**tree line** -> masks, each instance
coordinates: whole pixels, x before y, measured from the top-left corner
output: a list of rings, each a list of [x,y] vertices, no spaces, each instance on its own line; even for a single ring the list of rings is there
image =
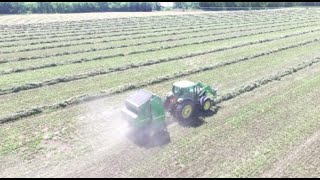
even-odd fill
[[[272,8],[285,7],[306,6],[320,6],[320,2],[175,2],[174,4],[174,8],[185,9],[193,9],[214,10],[246,10],[265,9]]]
[[[35,13],[69,13],[92,12],[123,12],[146,11],[163,10],[159,2],[0,2],[0,14],[12,14]],[[174,9],[192,9],[215,10],[250,10],[272,8],[283,7],[306,6],[320,6],[320,2],[174,2]]]
[[[115,12],[120,11],[118,12],[129,11],[146,11],[161,10],[160,4],[156,2],[0,2],[0,14],[12,14],[35,13],[69,13],[92,12],[106,12],[110,11]]]

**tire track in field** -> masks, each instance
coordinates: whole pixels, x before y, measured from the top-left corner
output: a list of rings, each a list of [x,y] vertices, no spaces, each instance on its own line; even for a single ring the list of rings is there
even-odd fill
[[[56,110],[78,104],[117,94],[125,92],[131,90],[151,85],[178,78],[210,70],[217,67],[210,66],[212,67],[203,67],[183,72],[173,74],[152,79],[134,84],[130,84],[111,89],[94,94],[86,94],[79,96],[71,98],[67,100],[50,105],[46,105],[31,109],[23,111],[18,112],[14,114],[8,115],[0,118],[0,124],[21,119],[27,117],[43,113],[43,112],[51,110]],[[277,81],[284,77],[295,73],[301,70],[316,64],[320,63],[320,57],[315,57],[314,59],[307,61],[301,63],[295,66],[291,67],[279,72],[274,75],[264,77],[253,82],[247,85],[245,85],[216,99],[215,98],[215,103],[220,103],[229,100],[238,96],[244,93],[252,91],[257,88],[270,83],[274,81]]]
[[[283,21],[279,23],[281,25],[274,25],[275,24],[279,24],[274,22],[264,24],[263,22],[262,25],[266,25],[266,26],[257,28],[242,29],[238,29],[231,31],[226,31],[222,32],[203,35],[197,35],[188,37],[172,38],[167,39],[163,40],[159,40],[148,42],[142,42],[130,44],[121,45],[117,46],[113,46],[102,48],[90,48],[90,49],[73,52],[68,52],[74,54],[75,54],[79,53],[97,51],[127,47],[150,44],[161,42],[180,40],[191,38],[200,37],[202,37],[214,35],[219,35],[226,34],[234,32],[238,32],[255,30],[267,28],[277,27],[283,25],[289,26],[290,25],[294,25],[296,24],[286,23],[292,21],[290,20],[286,21]],[[0,53],[5,54],[20,52],[27,52],[37,50],[46,50],[55,48],[66,47],[82,45],[92,44],[96,44],[107,41],[112,43],[112,40],[103,40],[101,41],[94,42],[90,41],[87,41],[79,43],[59,44],[58,45],[46,46],[31,48],[20,49],[18,50],[4,51],[0,52]],[[188,31],[180,33],[178,32],[173,33],[173,35],[176,34],[180,34],[178,35],[185,34],[199,32],[206,32],[212,30],[217,30],[217,28],[212,28],[204,29],[200,26],[189,32]],[[252,27],[252,26],[251,22],[247,25],[235,26],[228,27],[228,29],[232,29],[242,27]],[[311,20],[309,21],[305,21],[303,24],[311,23],[316,22],[320,22],[317,20]],[[97,36],[100,38],[104,38],[104,36]],[[50,41],[49,45],[54,42],[55,41]],[[87,38],[91,40],[96,38]],[[267,26],[268,24],[272,25],[273,26]],[[163,35],[158,36],[162,38]],[[297,23],[297,25],[298,25],[302,23]],[[80,40],[78,38],[76,41]],[[62,54],[66,54],[64,53],[59,53]],[[59,42],[61,41],[56,40]],[[217,26],[212,26],[215,27]]]
[[[173,61],[184,59],[212,53],[238,48],[243,46],[240,45],[236,46],[232,46],[228,48],[217,49],[205,52],[197,53],[169,58],[150,60],[140,63],[133,63],[123,66],[116,67],[107,69],[95,70],[85,73],[73,75],[71,76],[61,77],[44,81],[25,84],[5,89],[0,89],[0,96],[12,93],[17,93],[21,91],[24,91],[58,84],[63,83],[84,79],[107,74],[115,72],[125,71],[131,69],[163,63]],[[275,49],[258,53],[254,55],[240,58],[229,61],[222,62],[212,66],[206,66],[211,68],[209,70],[222,67],[240,62],[249,60],[274,53],[306,45],[315,42],[319,42],[319,39],[315,39],[313,40],[307,41],[288,46],[282,47]],[[281,39],[288,38],[287,36],[282,36],[285,38],[278,38],[266,40],[261,43],[263,43]],[[245,45],[252,45],[252,43],[248,43]],[[260,43],[262,42],[258,41]]]

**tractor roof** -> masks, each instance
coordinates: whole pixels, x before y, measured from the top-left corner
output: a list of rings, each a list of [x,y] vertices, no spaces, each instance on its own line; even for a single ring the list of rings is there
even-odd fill
[[[182,81],[175,82],[174,85],[175,86],[182,88],[186,88],[191,87],[196,85],[196,83],[186,80],[182,80]]]

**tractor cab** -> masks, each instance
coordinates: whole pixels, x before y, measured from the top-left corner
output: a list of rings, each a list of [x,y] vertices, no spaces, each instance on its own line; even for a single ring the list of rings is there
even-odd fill
[[[174,95],[177,99],[181,98],[185,100],[185,99],[189,99],[193,101],[194,101],[198,100],[201,96],[206,95],[205,92],[202,94],[199,93],[202,91],[202,88],[197,84],[193,82],[184,80],[185,81],[180,81],[173,84],[172,91],[173,97]]]
[[[175,97],[179,98],[188,99],[192,99],[195,93],[196,85],[194,82],[188,81],[181,81],[174,83],[172,88],[172,92]]]

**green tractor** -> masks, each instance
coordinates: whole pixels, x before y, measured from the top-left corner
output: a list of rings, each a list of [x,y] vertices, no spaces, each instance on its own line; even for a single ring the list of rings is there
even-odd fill
[[[170,114],[174,117],[180,121],[186,121],[191,120],[198,110],[205,112],[211,110],[210,109],[214,104],[213,100],[216,96],[216,90],[208,86],[201,83],[196,83],[189,81],[184,80],[174,83],[172,89],[163,99],[160,97],[152,93],[142,89],[136,92],[128,97],[125,102],[125,108],[122,109],[122,114],[131,126],[138,131],[141,131],[143,129],[149,129],[148,136],[158,136],[159,132],[161,134],[165,133],[166,129],[166,114]],[[146,137],[146,134],[141,135]]]
[[[189,120],[194,115],[197,110],[205,111],[209,111],[214,104],[213,100],[216,96],[216,91],[212,88],[201,83],[196,83],[189,81],[180,81],[173,84],[172,91],[168,93],[165,98],[164,104],[164,108],[179,120]]]

